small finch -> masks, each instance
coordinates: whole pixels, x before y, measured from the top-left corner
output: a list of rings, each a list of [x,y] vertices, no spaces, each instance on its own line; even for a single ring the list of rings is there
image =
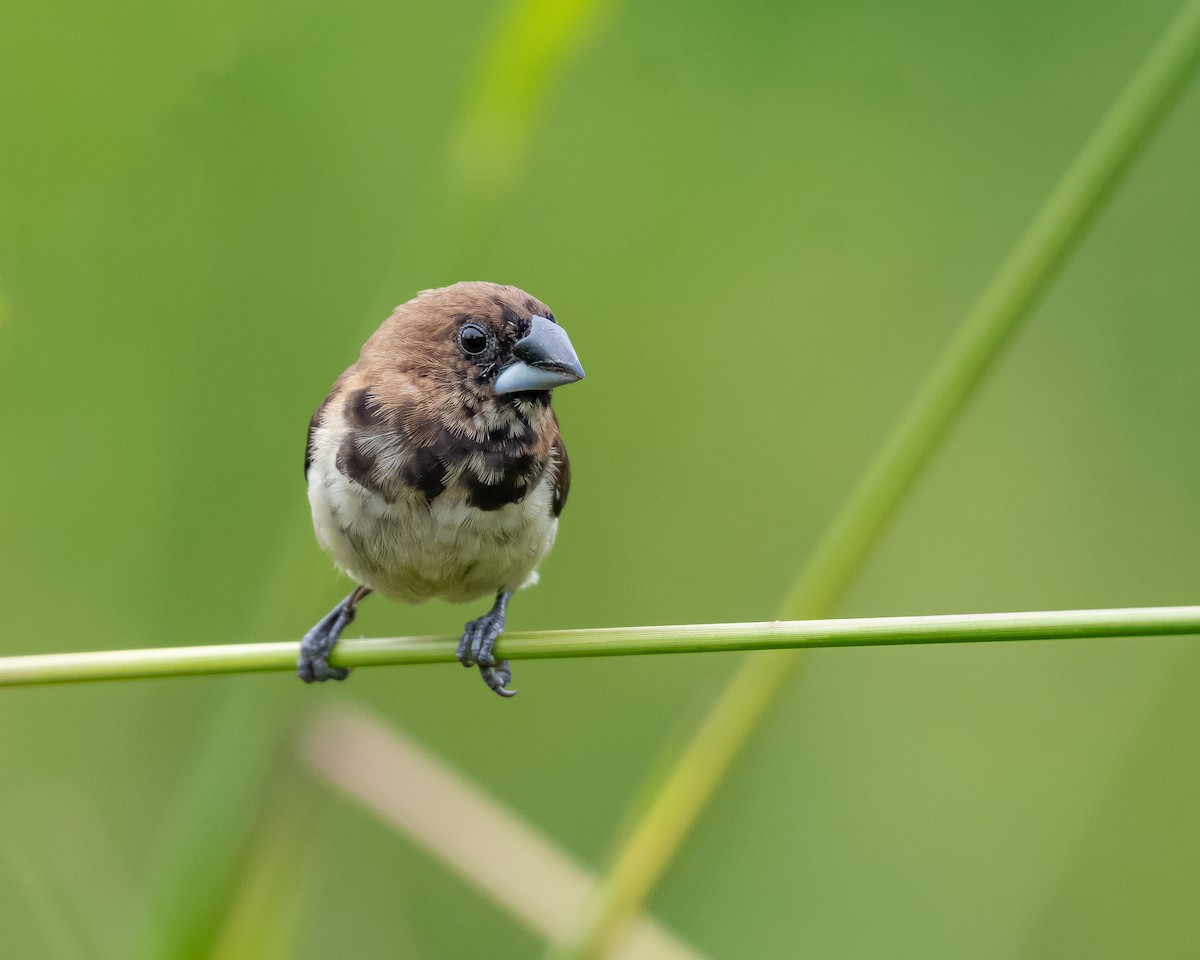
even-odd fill
[[[517,288],[484,282],[465,282],[425,292],[397,308],[364,345],[358,361],[341,374],[309,426],[305,469],[317,541],[358,586],[303,637],[297,672],[305,682],[345,679],[348,670],[329,665],[330,654],[362,598],[374,592],[415,604],[433,597],[459,603],[494,594],[491,610],[466,624],[456,654],[463,666],[477,665],[489,689],[511,697],[509,664],[495,661],[492,648],[504,628],[508,603],[517,588],[537,582],[536,568],[552,546],[570,483],[570,465],[551,403],[551,389],[585,377],[569,338],[546,305]]]

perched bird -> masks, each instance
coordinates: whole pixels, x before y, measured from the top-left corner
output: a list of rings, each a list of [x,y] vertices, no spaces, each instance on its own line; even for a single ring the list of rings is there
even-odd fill
[[[570,483],[570,465],[551,403],[551,389],[585,377],[574,349],[548,306],[515,287],[483,282],[464,282],[424,292],[398,307],[364,345],[358,360],[342,374],[313,416],[308,433],[305,469],[316,537],[341,570],[358,583],[354,590],[306,634],[301,643],[297,674],[306,682],[344,679],[349,671],[329,665],[328,659],[343,630],[354,619],[357,602],[373,591],[412,604],[434,597],[461,603],[494,594],[491,610],[466,625],[456,653],[463,666],[477,665],[489,688],[509,697],[510,667],[492,656],[514,590],[537,581],[536,568],[553,544]]]

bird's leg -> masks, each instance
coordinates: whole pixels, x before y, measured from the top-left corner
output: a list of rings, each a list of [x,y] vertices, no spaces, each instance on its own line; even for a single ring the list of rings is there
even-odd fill
[[[330,680],[344,680],[349,673],[349,669],[330,666],[328,660],[343,631],[354,619],[358,602],[372,592],[370,588],[360,585],[306,633],[301,641],[297,670],[299,677],[307,683]]]
[[[512,591],[502,591],[497,594],[495,602],[489,612],[478,618],[467,623],[457,649],[457,658],[466,668],[477,664],[487,686],[501,696],[510,697],[515,695],[517,691],[508,689],[507,684],[512,679],[508,661],[497,662],[493,655],[493,648],[505,625],[507,606],[512,596]]]

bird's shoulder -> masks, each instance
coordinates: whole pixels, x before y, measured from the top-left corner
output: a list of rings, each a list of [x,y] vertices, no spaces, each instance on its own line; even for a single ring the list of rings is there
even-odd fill
[[[357,373],[357,364],[347,369],[335,382],[326,396],[317,407],[312,416],[308,427],[304,468],[306,479],[317,455],[318,430],[325,426],[331,405],[335,404],[342,396],[345,383]]]

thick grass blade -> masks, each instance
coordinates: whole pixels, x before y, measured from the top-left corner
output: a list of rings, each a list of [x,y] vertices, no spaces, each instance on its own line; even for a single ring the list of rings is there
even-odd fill
[[[1200,56],[1200,1],[1190,0],[1177,15],[1097,127],[967,317],[857,486],[836,516],[781,607],[781,617],[822,617],[833,609],[932,454],[977,387],[1085,235],[1107,199],[1194,72]],[[570,954],[579,957],[602,956],[629,916],[638,911],[747,740],[803,659],[799,652],[749,658],[738,671],[649,802],[620,851]]]

